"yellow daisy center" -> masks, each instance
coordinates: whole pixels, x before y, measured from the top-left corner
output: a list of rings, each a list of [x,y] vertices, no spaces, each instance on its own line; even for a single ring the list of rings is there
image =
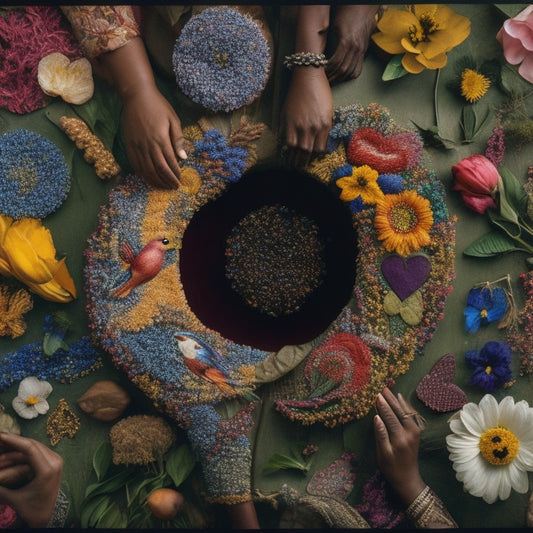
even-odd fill
[[[496,427],[487,430],[480,436],[479,447],[481,454],[488,463],[498,466],[510,464],[516,457],[519,451],[520,444],[518,438],[510,431],[501,427]]]
[[[439,29],[439,25],[435,18],[433,14],[429,12],[426,12],[421,14],[419,18],[419,22],[420,26],[415,25],[411,25],[408,29],[408,34],[410,39],[413,44],[415,44],[429,40],[429,35],[433,33]]]
[[[472,69],[466,68],[461,75],[461,95],[469,102],[474,103],[481,99],[486,93],[490,85],[490,81],[487,77]]]
[[[35,396],[30,396],[26,399],[26,403],[29,407],[30,406],[37,404],[39,402],[39,398]]]
[[[402,202],[393,206],[388,213],[390,225],[397,233],[409,233],[418,225],[418,215],[416,210],[412,205]]]

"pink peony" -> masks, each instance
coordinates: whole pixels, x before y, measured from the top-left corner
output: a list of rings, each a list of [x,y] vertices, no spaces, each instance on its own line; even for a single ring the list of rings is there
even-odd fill
[[[503,24],[496,37],[502,45],[505,58],[511,65],[520,65],[518,69],[519,74],[530,83],[533,83],[533,5],[530,5],[513,18],[507,19]]]
[[[494,198],[498,184],[499,177],[498,170],[490,160],[482,155],[471,155],[452,166],[452,173],[455,180],[452,189],[460,192],[467,206],[477,212],[483,214],[487,208],[497,208]]]

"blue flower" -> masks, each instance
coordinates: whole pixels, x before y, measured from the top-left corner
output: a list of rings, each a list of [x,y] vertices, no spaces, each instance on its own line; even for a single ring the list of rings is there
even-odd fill
[[[0,213],[16,220],[23,218],[34,218],[41,219],[53,212],[63,203],[70,189],[71,182],[68,167],[61,151],[50,141],[39,134],[28,130],[18,129],[6,133],[0,136]]]
[[[270,72],[271,56],[269,45],[258,26],[254,21],[235,10],[223,7],[207,8],[190,19],[184,27],[174,46],[172,61],[177,83],[183,93],[194,101],[213,111],[232,111],[250,103],[260,95],[266,84]]]
[[[467,300],[467,305],[464,310],[464,314],[466,318],[465,323],[466,330],[470,333],[476,332],[480,326],[503,318],[508,308],[508,301],[504,290],[498,287],[493,289],[485,287],[475,288],[470,290]]]
[[[203,157],[206,156],[212,161],[223,161],[223,167],[220,173],[215,173],[214,176],[226,182],[236,182],[241,178],[246,166],[246,160],[248,156],[248,151],[240,147],[232,147],[228,146],[226,137],[216,129],[212,129],[205,132],[203,140],[195,142],[195,153],[199,154]],[[197,168],[201,175],[206,171],[201,164]]]
[[[396,194],[402,192],[404,188],[404,180],[402,176],[397,174],[382,174],[378,176],[377,183],[380,188],[384,194]]]
[[[479,353],[475,350],[468,351],[465,356],[467,363],[474,371],[468,385],[478,386],[486,392],[491,392],[503,385],[513,382],[513,376],[510,368],[511,358],[511,352],[509,346],[504,342],[490,341],[485,344]]]

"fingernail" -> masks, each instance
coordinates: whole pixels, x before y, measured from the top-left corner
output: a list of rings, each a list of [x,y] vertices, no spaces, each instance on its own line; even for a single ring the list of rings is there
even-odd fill
[[[179,157],[182,159],[187,159],[187,154],[184,149],[180,149],[178,152]]]

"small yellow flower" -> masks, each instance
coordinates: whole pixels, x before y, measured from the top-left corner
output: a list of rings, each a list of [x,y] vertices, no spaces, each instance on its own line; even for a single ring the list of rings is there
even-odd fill
[[[360,196],[363,202],[368,205],[373,205],[383,199],[384,195],[377,183],[378,172],[367,165],[357,167],[353,167],[352,175],[338,179],[336,183],[342,190],[340,197],[341,200],[349,202]]]
[[[375,44],[391,55],[403,54],[402,65],[410,73],[419,73],[425,69],[436,69],[444,67],[447,62],[447,53],[466,39],[470,33],[470,20],[456,13],[450,8],[445,5],[437,4],[415,4],[406,7],[406,10],[390,9],[384,12],[382,17],[377,26],[378,32],[371,36]]]
[[[482,74],[474,70],[467,68],[465,68],[461,75],[461,94],[468,102],[473,103],[479,101],[486,93],[490,85],[490,80]]]
[[[383,241],[384,248],[390,252],[394,251],[401,255],[406,256],[422,247],[430,243],[429,231],[433,223],[433,214],[430,207],[430,202],[411,189],[398,194],[385,195],[383,201],[377,203],[374,224],[378,233],[378,239]]]

